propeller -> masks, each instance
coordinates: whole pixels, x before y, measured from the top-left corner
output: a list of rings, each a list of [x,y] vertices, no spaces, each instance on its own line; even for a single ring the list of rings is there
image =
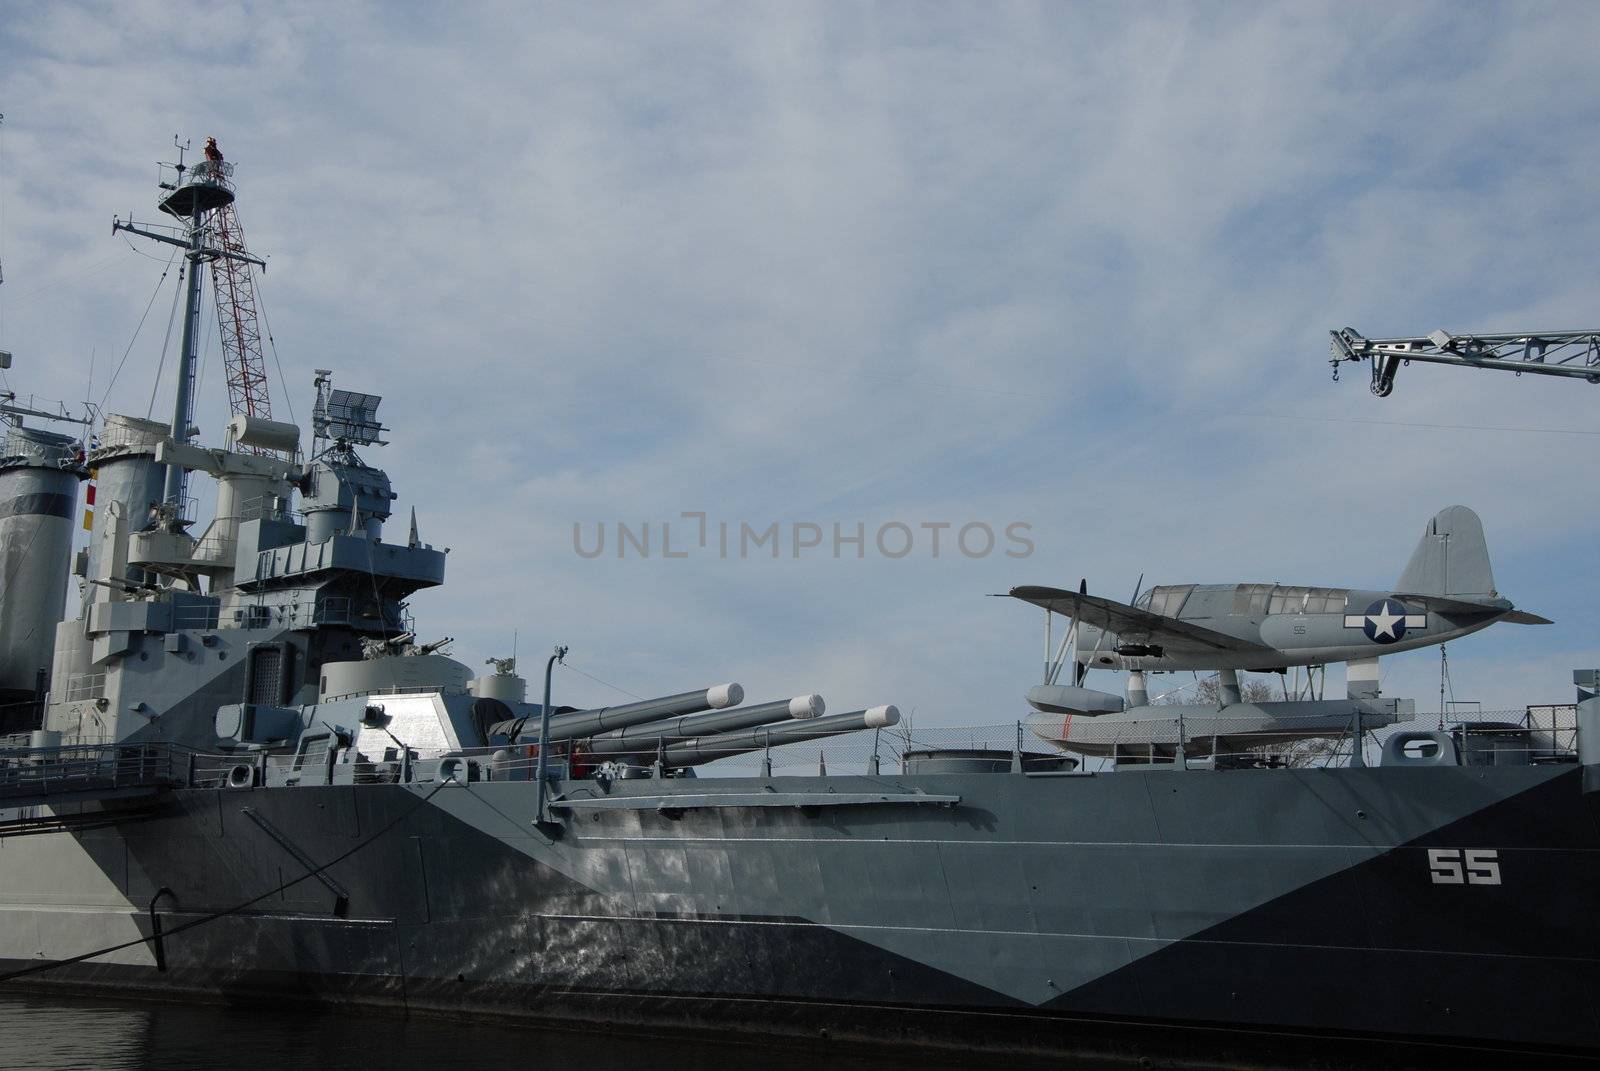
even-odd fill
[[[1086,676],[1089,667],[1087,663],[1074,657],[1074,685],[1081,687]],[[1105,630],[1101,629],[1094,649],[1091,653],[1091,661],[1094,653],[1098,651],[1099,645],[1105,634]],[[1079,594],[1087,594],[1086,578],[1080,581]]]
[[[1073,680],[1076,685],[1081,686],[1089,667],[1087,662],[1077,661]],[[1135,605],[1142,587],[1145,573],[1141,572],[1135,585],[1133,594],[1129,601],[1129,605]],[[1091,652],[1091,662],[1099,650],[1107,634],[1108,629],[1100,628],[1095,645]],[[1080,582],[1080,594],[1086,594],[1086,582]]]

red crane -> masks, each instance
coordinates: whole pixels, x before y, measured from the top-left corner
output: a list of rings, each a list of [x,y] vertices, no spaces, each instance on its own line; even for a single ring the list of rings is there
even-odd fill
[[[212,238],[223,253],[236,255],[219,257],[212,261],[212,279],[231,413],[270,419],[271,409],[262,349],[254,280],[243,233],[234,203],[230,202],[212,212]],[[206,138],[205,154],[208,163],[222,178],[223,158],[213,138]]]

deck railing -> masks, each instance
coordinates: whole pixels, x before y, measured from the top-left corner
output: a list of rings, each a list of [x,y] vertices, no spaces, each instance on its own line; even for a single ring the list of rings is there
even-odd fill
[[[215,753],[173,743],[84,744],[55,747],[25,746],[14,736],[0,745],[0,803],[44,802],[61,794],[130,788],[267,786],[533,780],[538,748],[527,744],[444,751],[405,750],[391,745],[362,755],[333,738],[304,740],[298,754],[268,754],[263,751]],[[1030,733],[1025,723],[1016,721],[968,726],[896,726],[731,755],[695,766],[699,778],[873,774],[897,774],[917,764],[919,752],[958,750],[979,761],[989,752],[996,762],[1029,772],[1039,768],[1034,756],[1060,757],[1061,751]],[[1440,730],[1437,716],[1427,715],[1362,734],[1363,762],[1379,766],[1387,739],[1404,733],[1414,756],[1425,759],[1443,744],[1466,767],[1576,762],[1576,710],[1557,707],[1451,715]],[[1209,740],[1185,738],[1182,751],[1190,767],[1335,767],[1351,765],[1354,736],[1291,741],[1237,751],[1214,750]],[[586,756],[579,747],[570,757],[564,752],[552,756],[551,776],[585,776],[603,769],[618,777],[646,773],[654,765],[655,755]],[[1085,758],[1076,772],[1099,772],[1115,764],[1174,765],[1178,725],[1174,718],[1172,741],[1164,744],[1129,740],[1113,755]],[[1072,767],[1055,764],[1056,773]]]
[[[169,743],[141,744],[88,744],[41,747],[13,747],[0,749],[0,800],[46,800],[64,794],[136,788],[172,787],[188,783],[192,749]]]

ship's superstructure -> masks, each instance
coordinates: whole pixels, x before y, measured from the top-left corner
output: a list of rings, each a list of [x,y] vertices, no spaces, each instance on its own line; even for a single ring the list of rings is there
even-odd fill
[[[179,247],[186,260],[184,333],[171,423],[112,413],[89,444],[48,432],[16,428],[17,457],[0,460],[15,503],[49,505],[14,532],[0,525],[5,545],[40,543],[24,575],[44,593],[18,586],[5,605],[31,608],[35,616],[0,630],[0,639],[27,633],[30,645],[13,676],[37,662],[30,695],[49,696],[39,739],[62,747],[86,747],[143,742],[293,756],[314,736],[345,763],[393,762],[414,752],[534,745],[538,729],[560,753],[660,761],[662,770],[694,766],[688,755],[729,753],[735,740],[761,748],[892,723],[899,716],[892,706],[824,719],[819,696],[754,705],[717,720],[681,716],[731,706],[743,696],[737,684],[541,724],[510,659],[483,677],[443,653],[450,640],[418,643],[405,603],[411,593],[443,582],[445,553],[421,541],[414,509],[404,543],[384,538],[396,494],[386,473],[361,456],[385,445],[379,395],[334,388],[331,370],[317,370],[309,452],[302,449],[299,427],[269,419],[249,268],[262,263],[245,251],[237,219],[233,169],[209,140],[206,160],[174,166],[159,207],[180,223],[174,230],[118,219],[114,229]],[[234,413],[217,448],[197,443],[193,409],[203,266],[213,266]],[[97,499],[86,513],[89,545],[76,562],[82,597],[76,620],[41,622],[39,606],[60,606],[68,572],[72,483],[92,472]],[[201,528],[195,516],[194,478],[215,482],[215,516]],[[808,724],[762,728],[799,718]],[[723,733],[708,751],[702,739]]]
[[[476,671],[418,633],[407,598],[444,580],[445,553],[422,541],[414,509],[401,539],[390,526],[397,494],[376,460],[385,435],[378,396],[339,388],[319,369],[310,435],[261,411],[235,412],[217,446],[195,432],[192,396],[201,265],[229,259],[236,337],[248,338],[238,266],[257,262],[225,232],[236,192],[220,153],[176,172],[161,201],[176,231],[119,221],[118,228],[179,246],[188,266],[183,353],[171,422],[109,414],[86,439],[12,423],[0,469],[0,686],[42,707],[39,726],[0,749],[0,985],[57,982],[242,999],[281,994],[441,1011],[1097,1055],[1203,1064],[1371,1057],[1371,1043],[1472,1043],[1477,1050],[1600,1053],[1600,697],[1600,674],[1580,672],[1578,703],[1483,731],[1400,725],[1411,707],[1376,696],[1376,659],[1353,677],[1349,698],[1302,711],[1242,702],[1225,676],[1218,704],[1152,707],[1137,669],[1127,699],[1054,681],[1065,656],[1047,641],[1047,682],[1030,693],[1038,734],[1073,751],[1026,752],[1022,724],[1000,750],[931,747],[907,734],[897,758],[799,775],[773,766],[773,751],[897,727],[893,704],[829,714],[820,694],[746,701],[732,682],[585,711],[554,704],[551,655],[537,703],[510,658]],[[1273,610],[1232,638],[1181,613],[1161,588],[1138,606],[1098,602],[1112,657],[1159,660],[1182,639],[1261,658]],[[1372,625],[1347,596],[1297,589],[1299,614],[1324,614],[1339,643]],[[1093,601],[1081,590],[1018,589],[1029,601],[1084,622]],[[1347,764],[1292,762],[1266,748],[1348,740]],[[87,547],[70,553],[81,480],[92,480]],[[214,515],[202,524],[189,491],[202,478],[216,483]],[[1438,613],[1466,613],[1447,585],[1430,596]],[[73,574],[82,591],[72,620],[60,620]],[[728,774],[730,756],[760,761],[759,773]],[[1119,726],[1115,740],[1089,740],[1081,726]]]
[[[80,557],[81,613],[55,635],[51,697],[43,728],[69,745],[154,739],[200,746],[213,745],[212,718],[218,708],[244,699],[272,709],[318,701],[327,664],[363,663],[365,653],[404,650],[392,641],[406,631],[405,598],[443,580],[444,553],[417,541],[385,543],[382,530],[394,497],[387,476],[355,452],[378,442],[377,397],[332,388],[330,372],[318,374],[313,453],[302,455],[299,427],[269,419],[263,386],[249,266],[262,263],[245,252],[238,229],[232,171],[211,145],[210,159],[175,167],[175,180],[163,184],[162,210],[182,223],[176,231],[119,219],[116,229],[181,247],[186,261],[186,301],[176,396],[170,424],[112,413],[79,467],[96,476],[87,552]],[[234,413],[218,448],[195,443],[193,396],[202,268],[215,265],[221,307]],[[197,532],[190,486],[194,477],[214,480],[216,506],[211,521]],[[374,662],[364,679],[391,683],[400,673]]]

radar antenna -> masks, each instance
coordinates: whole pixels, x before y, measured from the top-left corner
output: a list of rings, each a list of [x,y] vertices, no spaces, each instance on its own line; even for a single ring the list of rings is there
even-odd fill
[[[1430,363],[1586,379],[1589,383],[1600,383],[1600,330],[1579,331],[1529,332],[1509,334],[1454,334],[1440,330],[1423,337],[1366,339],[1352,328],[1330,331],[1333,378],[1337,380],[1341,362],[1367,360],[1371,361],[1371,392],[1378,397],[1387,397],[1393,389],[1397,368],[1414,360]]]
[[[382,396],[332,388],[332,370],[317,368],[314,383],[316,394],[312,417],[315,455],[319,456],[331,449],[349,451],[352,446],[388,444],[380,436],[387,430],[375,416]]]

